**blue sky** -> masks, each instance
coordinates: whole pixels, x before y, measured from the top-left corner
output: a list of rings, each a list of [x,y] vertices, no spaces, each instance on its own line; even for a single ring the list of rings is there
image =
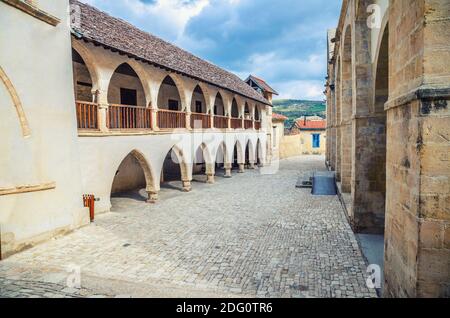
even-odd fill
[[[202,58],[233,72],[244,79],[251,73],[264,79],[280,93],[280,98],[294,98],[316,100],[323,100],[324,80],[326,73],[326,30],[337,25],[341,4],[341,0],[83,0],[114,16],[124,19],[142,29],[158,36],[185,49]]]

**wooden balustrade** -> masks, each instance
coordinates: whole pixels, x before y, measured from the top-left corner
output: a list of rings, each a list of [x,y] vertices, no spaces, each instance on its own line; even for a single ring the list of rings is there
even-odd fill
[[[228,125],[228,117],[224,116],[216,116],[218,115],[214,116],[214,127],[218,129],[225,129],[229,128]]]
[[[144,107],[135,106],[115,105],[109,105],[108,112],[108,119],[107,121],[109,129],[151,129],[151,119],[152,113],[150,108]]]
[[[244,128],[242,126],[242,119],[236,118],[231,118],[231,128],[234,129],[240,129]]]
[[[249,119],[251,120],[247,120],[247,118],[244,122],[244,128],[247,129],[253,129],[253,120]]]
[[[260,130],[261,128],[261,121],[255,121],[255,128],[256,130]]]
[[[76,113],[77,119],[78,129],[95,129],[95,130],[99,129],[98,120],[98,104],[94,103],[80,101],[76,101]]]
[[[181,111],[174,111],[159,109],[157,113],[157,123],[159,128],[162,129],[169,129],[186,128],[186,113]]]
[[[211,121],[210,116],[209,114],[199,113],[191,113],[191,128],[196,129],[202,128],[203,129],[207,129],[211,128]],[[200,122],[200,126],[199,124]]]

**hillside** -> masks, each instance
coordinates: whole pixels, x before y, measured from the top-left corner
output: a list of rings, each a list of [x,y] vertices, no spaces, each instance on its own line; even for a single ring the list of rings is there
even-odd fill
[[[325,118],[326,116],[326,107],[324,102],[320,101],[293,100],[292,100],[274,100],[273,103],[274,108],[273,112],[281,114],[289,118],[285,123],[286,128],[290,128],[293,124],[295,120],[303,116],[319,116]]]

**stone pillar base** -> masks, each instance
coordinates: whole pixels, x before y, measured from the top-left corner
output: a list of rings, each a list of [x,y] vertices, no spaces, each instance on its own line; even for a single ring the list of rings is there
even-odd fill
[[[148,198],[146,202],[152,204],[156,203],[158,200],[158,192],[155,192],[147,191],[148,195]]]
[[[206,183],[209,184],[214,184],[215,182],[215,175],[211,174],[213,175],[207,175],[207,179]]]
[[[182,181],[183,185],[182,191],[185,192],[190,192],[192,190],[191,181]]]
[[[250,163],[249,165],[249,169],[252,170],[256,169],[255,163]]]
[[[237,172],[241,173],[244,173],[245,171],[245,164],[239,164],[239,171]]]
[[[227,178],[231,178],[232,176],[232,171],[231,173],[232,169],[230,168],[225,168],[225,173],[224,177]]]

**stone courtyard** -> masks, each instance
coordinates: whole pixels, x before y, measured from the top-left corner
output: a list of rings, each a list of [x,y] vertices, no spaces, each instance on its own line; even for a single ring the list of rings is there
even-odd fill
[[[138,192],[112,199],[112,213],[97,216],[95,223],[67,235],[39,245],[0,262],[0,297],[295,297],[376,297],[376,293],[366,287],[366,263],[337,197],[313,197],[309,189],[295,189],[298,177],[311,171],[325,169],[323,157],[307,156],[281,161],[279,174],[263,175],[257,170],[247,170],[245,174],[233,174],[233,178],[227,179],[217,176],[215,186],[194,181],[192,193],[183,193],[171,187],[163,187],[158,204],[148,205]],[[81,289],[66,286],[74,270],[81,272]]]

